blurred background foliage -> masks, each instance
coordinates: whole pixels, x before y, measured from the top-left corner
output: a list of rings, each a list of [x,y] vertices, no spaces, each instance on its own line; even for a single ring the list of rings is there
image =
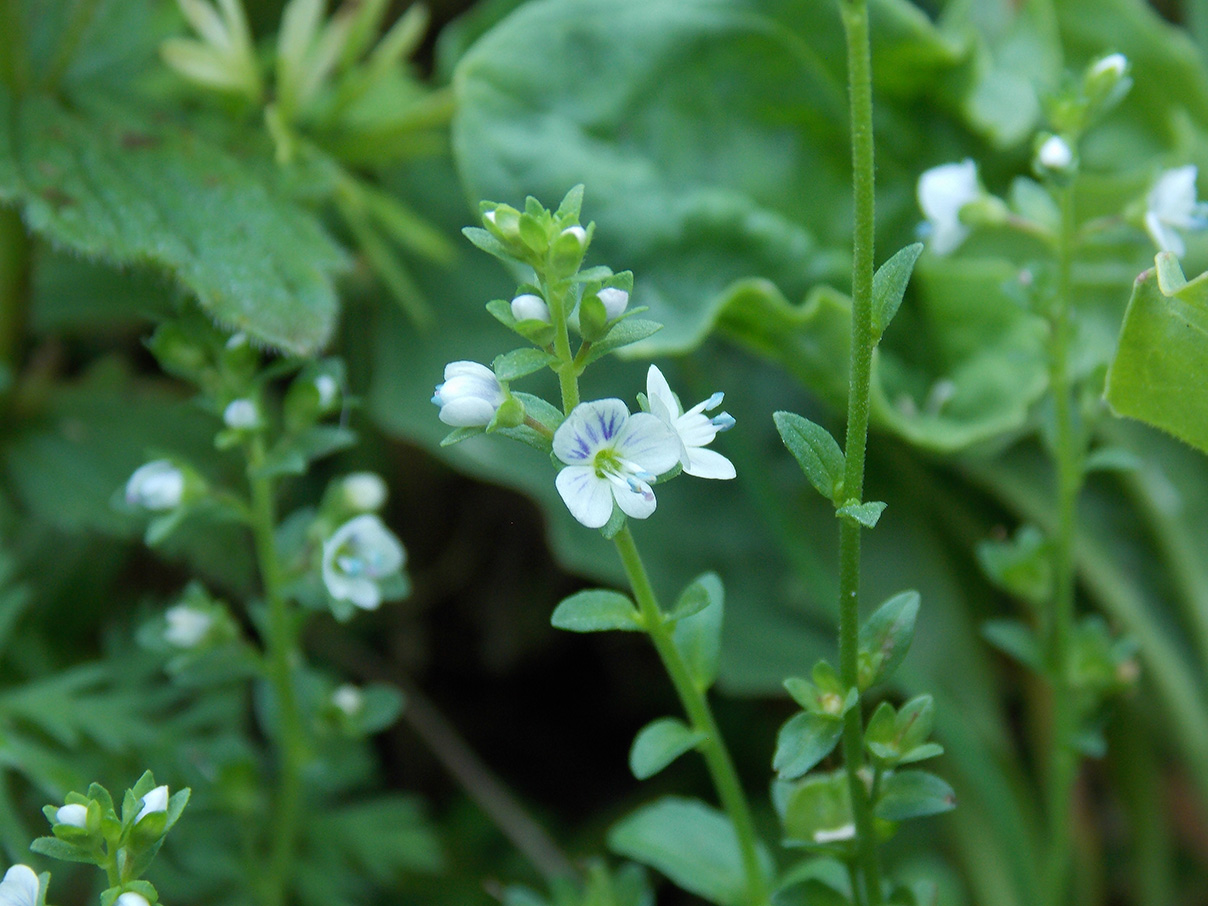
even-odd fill
[[[580,181],[597,230],[589,261],[635,272],[634,300],[667,326],[634,354],[588,375],[587,396],[632,396],[652,357],[695,399],[723,389],[739,425],[721,442],[740,479],[724,487],[675,484],[639,531],[657,584],[668,595],[707,568],[724,576],[728,599],[718,713],[770,829],[766,795],[775,729],[792,708],[779,683],[833,650],[836,530],[830,509],[808,492],[774,432],[771,411],[791,408],[835,429],[845,381],[850,199],[842,30],[833,4],[782,0],[497,0],[433,3],[422,41],[362,133],[322,110],[292,126],[298,152],[285,161],[261,103],[191,87],[158,58],[163,39],[190,34],[174,4],[152,0],[2,0],[0,13],[0,525],[0,670],[0,843],[14,862],[41,828],[37,807],[92,778],[116,785],[150,767],[163,782],[194,787],[194,803],[161,860],[169,902],[248,902],[250,885],[231,820],[263,820],[256,739],[242,686],[195,688],[165,680],[161,655],[137,646],[135,632],[197,575],[221,596],[243,598],[254,584],[246,545],[233,529],[205,525],[173,538],[165,560],[142,549],[136,524],[109,505],[115,489],[149,456],[170,449],[229,474],[238,466],[209,450],[214,421],[156,369],[140,340],[182,297],[269,347],[305,354],[325,347],[346,357],[362,443],[289,488],[309,500],[337,470],[375,468],[392,487],[387,519],[408,547],[413,596],[345,626],[325,621],[305,640],[316,661],[335,674],[402,685],[410,700],[401,722],[369,743],[347,742],[326,758],[341,805],[315,813],[307,832],[306,903],[485,904],[506,885],[602,853],[608,824],[657,793],[707,790],[700,766],[683,762],[642,787],[624,769],[631,734],[673,700],[652,657],[626,638],[562,636],[547,625],[552,605],[579,586],[620,577],[608,545],[568,517],[540,455],[482,438],[448,449],[428,397],[448,360],[490,361],[508,339],[482,306],[513,291],[516,277],[460,239],[481,198],[517,204],[529,193],[550,205]],[[1020,611],[978,568],[977,545],[1052,518],[1052,495],[1037,439],[1046,419],[1042,325],[1011,294],[1022,264],[1042,255],[1017,236],[986,231],[950,259],[925,257],[876,363],[868,494],[890,506],[865,545],[867,602],[913,586],[924,601],[914,648],[891,695],[932,692],[959,810],[895,841],[888,857],[903,873],[936,877],[944,905],[1030,906],[1043,839],[1032,758],[1038,688],[980,637],[982,622]],[[1027,168],[1046,90],[1108,50],[1129,56],[1135,88],[1085,145],[1079,211],[1112,214],[1139,199],[1161,167],[1208,161],[1208,4],[1102,0],[877,0],[872,4],[878,147],[878,261],[916,236],[915,179],[928,166],[973,157],[989,190],[1003,195]],[[1139,457],[1136,470],[1097,474],[1083,499],[1079,600],[1139,643],[1140,688],[1106,720],[1107,756],[1084,768],[1076,806],[1079,903],[1201,904],[1208,875],[1208,481],[1202,456],[1135,423],[1107,422],[1101,440]],[[1152,259],[1140,232],[1121,229],[1081,253],[1077,267],[1079,368],[1093,375],[1109,360],[1132,280]],[[256,47],[270,60],[283,4],[248,0]],[[89,889],[57,870],[55,902],[85,902]],[[1208,242],[1192,239],[1186,272],[1208,266]],[[382,31],[404,12],[386,3]]]

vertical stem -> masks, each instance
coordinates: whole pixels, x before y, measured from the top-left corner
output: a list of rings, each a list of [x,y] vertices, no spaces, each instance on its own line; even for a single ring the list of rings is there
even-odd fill
[[[252,498],[252,526],[256,553],[268,610],[267,647],[267,668],[277,707],[277,731],[278,767],[277,790],[272,826],[273,836],[271,854],[263,889],[264,906],[282,906],[287,902],[296,845],[301,799],[301,775],[306,756],[306,745],[294,686],[293,671],[297,656],[296,625],[282,590],[283,582],[274,535],[276,521],[273,482],[259,473],[265,457],[263,437],[257,435],[249,446],[249,470]]]
[[[25,91],[28,80],[27,37],[21,0],[0,0],[0,80],[17,97]]]
[[[762,906],[769,901],[767,882],[758,856],[757,837],[750,808],[733,763],[702,688],[697,684],[674,642],[672,632],[659,605],[629,527],[625,525],[615,537],[614,541],[627,575],[647,632],[693,726],[704,738],[699,746],[720,801],[735,828],[747,882],[747,905]]]
[[[1057,906],[1066,899],[1071,851],[1071,793],[1077,770],[1077,757],[1072,745],[1078,717],[1068,674],[1069,647],[1074,622],[1076,502],[1082,479],[1082,443],[1074,409],[1068,362],[1072,326],[1070,302],[1073,236],[1075,231],[1073,189],[1068,185],[1060,189],[1061,228],[1057,248],[1058,284],[1052,320],[1050,375],[1054,406],[1055,429],[1052,453],[1058,486],[1057,530],[1053,538],[1054,592],[1047,630],[1047,664],[1051,680],[1053,703],[1053,721],[1045,795],[1050,834],[1046,883],[1047,903]]]
[[[28,316],[31,268],[30,252],[32,244],[17,208],[0,207],[0,369],[8,369],[10,378],[15,376],[20,364],[19,358]]]
[[[577,369],[571,350],[567,322],[567,298],[569,287],[566,281],[550,282],[541,276],[541,285],[550,309],[552,323],[555,329],[554,344],[555,353],[559,361],[557,372],[559,379],[564,414],[568,415],[579,402],[579,395]]]
[[[872,352],[875,343],[872,327],[872,297],[875,207],[874,145],[873,141],[871,63],[867,0],[840,0],[847,43],[853,173],[854,226],[853,243],[852,306],[848,416],[845,450],[844,498],[862,500],[868,427]],[[857,889],[856,897],[869,906],[880,906],[882,899],[880,872],[871,804],[860,770],[863,765],[863,720],[861,708],[851,708],[844,717],[842,748],[857,834],[857,859],[863,881],[863,897]],[[852,520],[840,521],[840,576],[839,621],[840,673],[846,687],[858,686],[858,640],[861,527]]]

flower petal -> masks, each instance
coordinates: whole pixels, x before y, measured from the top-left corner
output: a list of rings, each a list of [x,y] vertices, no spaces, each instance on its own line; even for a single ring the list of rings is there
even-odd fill
[[[555,433],[553,440],[553,453],[563,462],[569,465],[575,465],[591,460],[597,451],[612,441],[622,429],[629,417],[629,410],[620,399],[605,399],[581,404],[574,409]]]
[[[647,413],[638,413],[629,417],[615,441],[614,448],[618,456],[635,464],[653,475],[658,475],[668,471],[680,462],[681,450],[680,438],[673,429],[655,415]]]
[[[647,483],[636,479],[632,479],[632,484],[615,484],[611,487],[612,493],[623,512],[632,518],[644,519],[650,516],[656,509],[655,495]]]
[[[0,885],[0,906],[37,906],[40,889],[40,882],[38,877],[31,868],[23,864],[17,864],[8,869]]]
[[[670,425],[683,413],[663,374],[656,366],[652,365],[648,369],[647,382],[647,396],[651,413]]]
[[[1182,257],[1186,251],[1186,246],[1181,236],[1171,227],[1160,219],[1156,213],[1150,211],[1145,216],[1145,223],[1147,231],[1160,251],[1172,252],[1178,257]]]
[[[684,469],[686,474],[699,478],[714,479],[733,479],[736,475],[735,467],[730,460],[718,452],[701,448],[689,448],[688,453],[689,462]]]
[[[1147,201],[1148,211],[1162,221],[1172,226],[1190,227],[1196,200],[1196,184],[1197,169],[1195,165],[1187,165],[1163,172],[1149,194]]]
[[[719,429],[710,418],[702,413],[682,416],[675,424],[675,428],[685,446],[689,448],[705,446],[713,441]]]
[[[608,480],[597,476],[591,466],[573,465],[561,470],[556,477],[555,484],[566,506],[577,521],[590,528],[599,528],[605,525],[611,517],[613,508],[613,496]]]

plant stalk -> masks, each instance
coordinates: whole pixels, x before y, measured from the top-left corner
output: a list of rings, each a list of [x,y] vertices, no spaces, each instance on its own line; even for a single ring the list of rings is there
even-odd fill
[[[758,853],[758,840],[750,808],[733,763],[711,710],[705,692],[693,677],[674,642],[672,631],[659,604],[627,523],[617,534],[614,540],[647,632],[677,693],[694,729],[704,737],[698,747],[704,759],[720,801],[735,828],[747,882],[747,903],[751,906],[761,906],[769,901],[769,891]]]
[[[0,207],[0,368],[7,369],[9,379],[15,379],[20,363],[21,348],[24,341],[30,301],[31,255],[32,242],[26,230],[18,209],[13,207]]]
[[[874,145],[872,115],[871,56],[867,0],[840,0],[847,45],[853,173],[854,217],[849,385],[843,497],[847,500],[862,500],[869,419],[872,351],[875,345],[872,322],[875,203]],[[856,830],[857,861],[864,889],[854,891],[858,901],[870,906],[882,906],[881,875],[869,792],[862,777],[864,725],[861,707],[854,707],[844,717],[842,747]],[[858,687],[858,643],[861,528],[855,521],[845,519],[840,522],[839,656],[841,679],[848,688]]]
[[[278,772],[276,797],[272,824],[273,836],[269,863],[263,886],[264,906],[284,906],[288,901],[300,818],[302,770],[306,759],[306,745],[293,677],[294,665],[298,658],[296,625],[283,592],[283,580],[274,536],[276,520],[273,482],[259,473],[265,459],[264,439],[257,435],[249,446],[249,475],[252,497],[252,527],[258,564],[268,611],[268,620],[266,637],[268,678],[276,701]]]
[[[567,321],[569,314],[567,307],[569,286],[566,281],[552,282],[546,279],[544,275],[539,275],[541,286],[550,309],[551,319],[555,329],[554,340],[554,351],[559,361],[557,370],[564,414],[568,415],[579,403],[578,368],[571,350]]]

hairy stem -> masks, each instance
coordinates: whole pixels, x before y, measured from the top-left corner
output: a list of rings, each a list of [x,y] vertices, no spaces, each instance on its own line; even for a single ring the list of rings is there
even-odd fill
[[[579,370],[571,350],[567,323],[570,286],[566,281],[555,282],[546,280],[544,275],[540,275],[542,289],[548,303],[555,332],[554,339],[554,350],[558,360],[557,372],[559,381],[564,414],[569,414],[579,402],[578,376]]]
[[[252,496],[252,527],[258,564],[268,611],[266,641],[268,678],[272,687],[276,706],[276,739],[278,762],[277,786],[272,825],[273,835],[269,866],[264,878],[263,899],[265,906],[281,906],[288,902],[300,815],[302,770],[306,759],[306,743],[295,690],[293,672],[298,656],[297,626],[283,591],[283,580],[274,536],[276,519],[273,482],[260,473],[265,457],[264,440],[258,435],[249,446],[249,473]]]
[[[629,527],[625,525],[614,539],[647,632],[677,693],[694,729],[704,737],[699,746],[720,801],[735,828],[747,882],[747,905],[760,906],[768,902],[769,892],[765,875],[758,856],[758,840],[750,808],[732,760],[717,725],[703,688],[697,683],[675,644],[671,627],[665,620]]]
[[[848,500],[862,499],[868,427],[872,352],[875,342],[872,325],[872,300],[875,206],[874,148],[872,118],[871,59],[867,0],[840,0],[847,45],[853,172],[854,213],[850,373],[845,454],[844,497]],[[864,726],[861,708],[851,708],[844,717],[842,748],[857,835],[857,858],[864,889],[855,893],[866,906],[880,906],[882,899],[881,878],[871,804],[862,775]],[[846,519],[841,522],[839,612],[840,675],[846,687],[858,686],[858,640],[861,531],[859,524]]]

